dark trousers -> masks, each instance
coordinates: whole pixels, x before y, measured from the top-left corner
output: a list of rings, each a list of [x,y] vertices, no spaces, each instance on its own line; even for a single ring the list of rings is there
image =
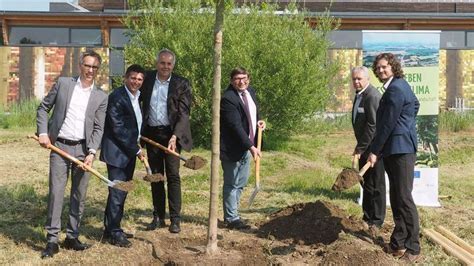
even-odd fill
[[[109,192],[104,217],[104,223],[105,231],[113,235],[123,232],[120,225],[123,216],[124,210],[124,206],[126,198],[128,193],[124,191],[115,188],[109,187]],[[120,168],[107,164],[108,176],[111,181],[115,180],[128,181],[132,180],[136,162],[135,158],[132,158],[125,168]]]
[[[367,222],[370,225],[382,226],[385,218],[386,210],[386,196],[385,173],[384,165],[382,160],[379,160],[372,169],[370,167],[364,175],[363,192],[362,210],[363,208],[363,220]],[[364,154],[359,161],[359,165],[361,169],[366,163],[368,155]]]
[[[167,187],[168,193],[169,214],[172,221],[180,220],[181,204],[181,187],[179,171],[180,164],[180,160],[177,156],[165,153],[164,151],[147,143],[147,152],[151,169],[153,173],[159,173],[164,174],[166,172]],[[164,183],[163,181],[151,183],[152,196],[154,209],[153,214],[161,219],[165,219],[166,207],[166,193]],[[167,147],[169,140],[172,135],[172,130],[168,127],[161,128],[153,127],[148,127],[143,135]],[[178,154],[181,150],[178,144],[177,150]]]
[[[402,249],[406,248],[409,253],[416,255],[420,253],[419,232],[419,219],[417,209],[413,199],[412,194],[414,175],[414,170],[416,154],[395,154],[385,157],[383,160],[390,184],[390,200],[395,227],[390,238],[390,245],[395,249]]]

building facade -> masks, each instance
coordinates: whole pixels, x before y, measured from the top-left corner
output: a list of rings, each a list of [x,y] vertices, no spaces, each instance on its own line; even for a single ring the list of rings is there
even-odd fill
[[[126,0],[79,0],[76,5],[64,3],[51,3],[50,12],[0,11],[1,34],[0,53],[0,104],[9,104],[34,97],[41,98],[49,89],[59,75],[77,75],[77,59],[80,52],[87,48],[92,48],[100,52],[105,59],[98,83],[107,90],[113,87],[111,81],[113,77],[121,77],[125,68],[123,50],[128,41],[121,19],[127,12],[128,5]],[[395,1],[348,0],[344,1],[308,1],[296,1],[299,6],[308,10],[308,20],[311,25],[317,25],[317,17],[327,10],[333,16],[339,19],[338,30],[332,32],[329,37],[332,45],[329,55],[331,60],[345,59],[341,63],[340,79],[348,81],[333,85],[335,102],[329,108],[334,111],[348,111],[353,97],[349,83],[350,69],[354,66],[362,64],[362,30],[441,30],[440,55],[440,108],[444,109],[456,106],[461,98],[466,107],[474,106],[474,1],[411,1],[407,0]],[[289,2],[282,0],[278,2],[283,10]],[[245,1],[235,1],[240,4]]]

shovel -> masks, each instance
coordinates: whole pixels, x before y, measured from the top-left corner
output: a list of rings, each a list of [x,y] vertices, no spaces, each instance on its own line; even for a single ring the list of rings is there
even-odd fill
[[[255,187],[249,199],[247,208],[250,208],[257,194],[261,189],[260,182],[260,156],[257,156],[255,160],[255,174],[256,182]],[[257,137],[257,149],[259,150],[261,149],[262,135],[262,128],[258,126]]]
[[[146,142],[154,146],[159,148],[164,151],[178,157],[185,162],[184,167],[195,170],[202,168],[207,162],[206,159],[203,158],[199,156],[193,156],[189,159],[187,159],[183,156],[176,152],[146,137],[142,136],[141,135],[141,139]]]
[[[146,156],[143,160],[143,163],[145,167],[147,175],[144,178],[143,176],[143,180],[150,182],[158,182],[163,181],[165,180],[164,176],[160,173],[157,173],[153,174],[147,158]]]
[[[133,183],[129,181],[126,182],[118,180],[111,181],[99,173],[98,171],[91,167],[85,164],[81,161],[62,150],[55,146],[50,144],[48,144],[47,148],[57,153],[65,158],[82,167],[83,167],[94,175],[96,176],[104,182],[110,187],[118,189],[127,192],[133,189]],[[39,141],[38,137],[34,135],[35,136],[28,136],[28,138],[32,138],[36,140],[37,141]]]
[[[349,168],[343,169],[343,171],[338,175],[336,180],[332,187],[332,190],[337,191],[341,191],[349,188],[356,184],[362,182],[363,184],[363,176],[370,166],[370,162],[367,162],[362,168],[359,172],[353,168]]]

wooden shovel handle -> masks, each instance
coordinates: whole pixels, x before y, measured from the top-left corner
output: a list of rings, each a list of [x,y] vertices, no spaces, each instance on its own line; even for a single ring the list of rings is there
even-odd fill
[[[50,144],[48,144],[47,148],[55,152],[69,160],[78,165],[82,167],[82,165],[85,169],[101,179],[106,183],[110,183],[111,181],[109,180],[93,168],[85,164],[81,161],[62,150],[55,146]],[[39,142],[39,138],[35,135],[33,136],[29,136],[29,138],[32,138]]]
[[[367,162],[362,168],[359,173],[360,176],[362,177],[370,167],[370,162]]]
[[[152,174],[151,168],[148,161],[147,157],[145,156],[143,160],[143,163],[145,167],[147,174],[150,174],[148,175]]]
[[[142,140],[167,152],[178,157],[183,160],[187,160],[178,153],[174,151],[173,151],[167,147],[164,146],[159,143],[156,142],[146,137],[142,136],[141,137]]]
[[[353,155],[352,158],[352,167],[353,169],[357,169],[357,167],[359,163],[358,164],[358,159],[356,155]]]
[[[260,156],[257,156],[255,162],[255,170],[256,182],[257,186],[259,185],[260,181]],[[262,135],[262,129],[261,127],[257,127],[257,148],[260,152],[261,151]]]

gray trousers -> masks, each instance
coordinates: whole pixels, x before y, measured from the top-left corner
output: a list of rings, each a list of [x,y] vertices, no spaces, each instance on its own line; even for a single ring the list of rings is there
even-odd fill
[[[79,235],[79,229],[81,218],[83,213],[90,173],[86,173],[78,166],[55,152],[51,152],[50,157],[49,189],[48,208],[47,218],[45,226],[47,233],[47,241],[57,243],[61,229],[61,216],[64,198],[64,194],[69,174],[71,175],[72,185],[71,183],[70,199],[69,220],[67,226],[67,238],[77,238]],[[74,157],[82,161],[84,161],[86,149],[85,144],[72,145],[72,146],[57,142],[54,144],[56,146]]]

